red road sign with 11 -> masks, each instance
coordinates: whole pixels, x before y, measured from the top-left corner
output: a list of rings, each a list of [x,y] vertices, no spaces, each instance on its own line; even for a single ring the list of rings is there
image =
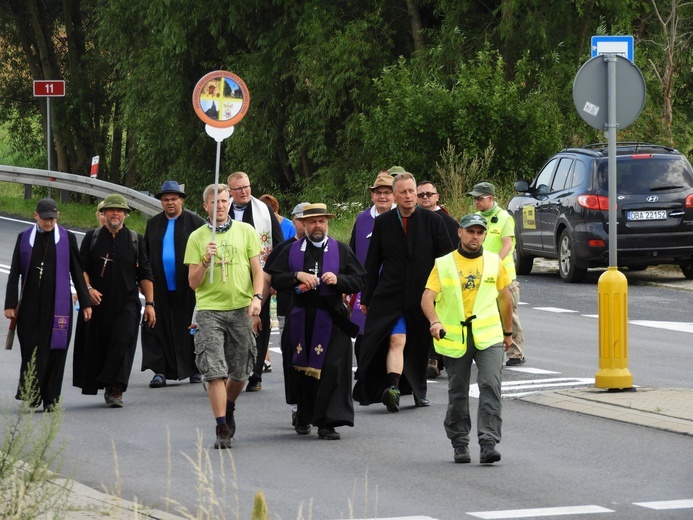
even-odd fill
[[[65,97],[65,80],[33,80],[33,93],[35,97]]]

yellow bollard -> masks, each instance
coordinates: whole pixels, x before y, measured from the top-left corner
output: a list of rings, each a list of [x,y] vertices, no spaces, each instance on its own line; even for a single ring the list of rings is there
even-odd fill
[[[628,343],[627,338],[628,300],[628,286],[626,276],[615,267],[610,266],[600,277],[598,283],[599,346],[599,370],[595,377],[595,384],[596,388],[613,389],[632,389],[632,376],[628,368]]]

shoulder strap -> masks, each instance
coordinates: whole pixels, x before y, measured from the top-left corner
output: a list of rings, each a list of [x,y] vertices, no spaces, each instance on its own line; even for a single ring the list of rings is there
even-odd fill
[[[131,229],[127,229],[129,230],[136,257],[139,262],[139,247],[138,249],[139,241],[139,236],[137,232]],[[96,242],[100,232],[102,228],[97,228],[93,233],[91,238],[90,251],[94,248]]]

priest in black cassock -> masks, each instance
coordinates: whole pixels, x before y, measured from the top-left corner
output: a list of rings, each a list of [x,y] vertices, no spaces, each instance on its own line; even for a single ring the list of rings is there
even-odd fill
[[[265,203],[252,196],[252,190],[249,178],[245,172],[234,172],[228,176],[229,193],[232,198],[232,206],[229,212],[231,219],[247,223],[254,227],[260,240],[261,249],[260,256],[260,262],[263,269],[269,255],[274,247],[283,242],[284,238],[280,223],[275,215]],[[267,298],[262,307],[260,316],[261,322],[261,328],[256,339],[257,355],[255,366],[246,387],[246,391],[253,392],[262,390],[262,375],[270,337],[270,298]]]
[[[354,398],[362,405],[382,402],[391,413],[399,410],[399,396],[413,393],[416,406],[428,406],[426,374],[429,350],[432,344],[428,323],[421,308],[421,300],[427,280],[436,259],[454,250],[449,235],[441,217],[433,212],[417,208],[417,195],[416,180],[410,172],[397,174],[393,183],[396,207],[375,219],[365,266],[367,273],[366,283],[361,295],[361,305],[366,318],[362,343],[358,355]]]
[[[335,427],[353,426],[354,412],[351,393],[352,379],[352,338],[358,334],[358,326],[349,321],[348,310],[342,299],[342,294],[354,294],[363,287],[365,271],[348,246],[328,236],[328,219],[335,215],[327,213],[326,204],[309,204],[303,207],[302,217],[306,236],[283,249],[269,268],[272,279],[272,287],[279,291],[290,290],[294,292],[282,335],[282,349],[292,353],[289,369],[285,376],[293,381],[291,385],[298,405],[296,431],[300,436],[310,434],[312,424],[317,426],[319,438],[329,440],[341,439]]]
[[[106,223],[102,228],[87,231],[80,248],[80,257],[93,308],[92,319],[86,323],[79,321],[75,344],[74,357],[73,385],[82,389],[82,394],[95,395],[100,389],[104,389],[104,400],[110,408],[123,408],[123,394],[127,389],[135,354],[140,319],[153,328],[156,323],[156,317],[152,276],[142,236],[124,226],[126,216],[130,209],[124,197],[115,193],[106,197],[101,210],[106,215]],[[142,307],[139,296],[140,289],[145,297],[145,307],[141,318]]]
[[[64,372],[72,328],[72,314],[73,300],[70,288],[70,278],[72,278],[80,303],[84,320],[89,320],[91,316],[91,303],[79,261],[79,253],[75,235],[57,224],[58,210],[54,200],[47,198],[38,201],[34,216],[36,224],[18,235],[12,259],[5,297],[5,317],[15,321],[21,352],[20,380],[16,398],[36,398],[30,405],[37,407],[43,402],[44,411],[51,411],[60,398]],[[29,363],[35,354],[35,371],[34,376],[36,396],[30,396],[23,393]],[[22,289],[18,289],[20,277]]]
[[[190,287],[188,281],[188,267],[183,262],[187,241],[191,233],[206,222],[201,217],[184,209],[185,195],[177,181],[165,181],[160,191],[154,196],[162,202],[163,212],[148,219],[144,239],[145,248],[152,270],[157,316],[156,326],[152,328],[144,324],[141,331],[142,355],[142,371],[151,370],[155,373],[148,386],[155,388],[167,386],[166,380],[182,380],[189,377],[191,383],[201,383],[201,376],[195,364],[194,349],[194,337],[190,334],[189,327],[195,307],[195,293]]]

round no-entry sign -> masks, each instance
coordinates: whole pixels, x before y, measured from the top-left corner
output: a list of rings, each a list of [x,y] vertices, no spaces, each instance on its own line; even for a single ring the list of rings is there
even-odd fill
[[[218,70],[208,73],[199,80],[194,90],[192,98],[195,111],[199,118],[208,125],[218,128],[229,128],[239,122],[245,115],[248,109],[250,98],[247,87],[241,78],[231,72]]]

